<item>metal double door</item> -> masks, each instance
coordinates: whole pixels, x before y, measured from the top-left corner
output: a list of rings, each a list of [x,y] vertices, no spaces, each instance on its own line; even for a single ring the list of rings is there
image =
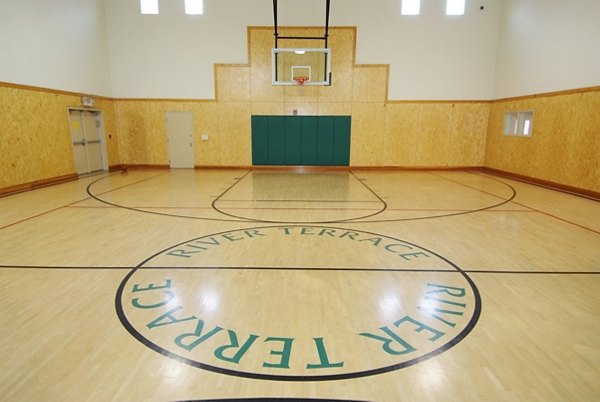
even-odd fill
[[[69,112],[69,117],[76,174],[87,174],[103,170],[102,139],[102,121],[100,112],[95,111],[79,110],[71,109]]]

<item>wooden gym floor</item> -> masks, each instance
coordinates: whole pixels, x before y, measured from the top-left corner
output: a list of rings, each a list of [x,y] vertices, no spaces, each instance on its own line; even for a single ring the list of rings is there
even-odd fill
[[[0,198],[0,401],[162,401],[238,399],[405,401],[589,401],[600,400],[600,202],[477,172],[458,171],[396,172],[346,171],[140,170],[87,177],[76,181]]]

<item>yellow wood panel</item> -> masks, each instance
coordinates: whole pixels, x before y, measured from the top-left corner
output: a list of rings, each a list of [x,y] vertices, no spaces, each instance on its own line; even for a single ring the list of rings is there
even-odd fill
[[[218,110],[219,140],[220,160],[220,164],[226,166],[246,166],[251,165],[251,103],[218,103]]]
[[[180,111],[178,108],[171,104],[165,108],[162,102],[157,103],[151,103],[146,105],[147,111],[145,126],[146,131],[142,135],[144,139],[143,149],[145,150],[146,157],[150,160],[150,164],[169,164],[168,153],[166,122],[166,118],[165,113],[167,110],[171,111]],[[141,146],[139,142],[136,145]]]
[[[489,103],[457,103],[452,105],[452,123],[451,142],[448,162],[450,166],[484,166],[485,146],[487,131],[489,108]]]
[[[62,93],[35,88],[12,87],[0,85],[0,114],[6,118],[0,119],[0,131],[2,135],[0,139],[0,172],[0,189],[46,179],[50,179],[75,173],[73,158],[71,137],[68,116],[68,107],[81,108],[81,100],[79,95]],[[118,164],[120,160],[118,149],[114,111],[111,100],[102,100],[97,102],[94,108],[103,112],[109,164]],[[107,138],[110,133],[113,138]]]
[[[215,67],[216,93],[217,100],[222,102],[237,101],[250,101],[251,95],[250,68],[245,66],[218,65]]]
[[[491,104],[489,124],[486,147],[486,166],[521,174],[525,174],[531,165],[530,156],[534,154],[535,150],[531,138],[522,138],[506,136],[503,133],[503,129],[504,116],[506,112],[531,109],[531,105],[526,101],[522,100]],[[536,129],[536,121],[534,121],[534,132]]]
[[[135,109],[136,103],[132,102],[115,101],[115,108],[117,116],[117,126],[119,134],[119,146],[122,162],[126,164],[133,164],[132,153],[134,149],[133,143],[138,135],[130,126],[135,125],[135,120],[139,120],[143,119],[140,112],[135,113]],[[141,121],[138,125],[143,123]]]
[[[205,102],[203,103],[193,104],[191,108],[193,112],[195,135],[195,164],[200,166],[215,165],[219,165],[220,161],[219,154],[220,154],[219,141],[218,116],[218,107],[216,102]],[[208,135],[208,140],[204,141],[200,138],[204,134]]]
[[[356,41],[356,30],[352,28],[340,29],[331,29],[328,43],[331,49],[331,70],[332,74],[330,86],[323,86],[319,87],[319,98],[320,102],[348,102],[352,101],[352,93],[355,43]]]
[[[295,110],[297,115],[317,115],[319,110],[319,104],[315,102],[314,103],[300,102],[294,103],[285,103],[284,115],[294,115]]]
[[[415,148],[415,164],[418,166],[448,166],[451,146],[452,118],[452,104],[440,103],[421,103],[419,106],[417,133],[418,140]]]
[[[350,116],[352,112],[352,104],[348,102],[346,103],[334,103],[320,102],[318,105],[318,115],[335,115]]]
[[[502,144],[503,122],[505,110],[505,106],[499,103],[492,103],[490,106],[490,112],[488,122],[488,128],[486,140],[485,165],[489,167],[493,167],[504,170],[504,165],[501,160],[502,154],[500,151],[502,147],[506,147],[506,144]]]
[[[387,88],[388,66],[365,66],[363,67],[355,67],[353,77],[353,102],[383,102],[387,101]]]
[[[599,127],[598,111],[600,106],[600,91],[560,94],[494,102],[490,105],[490,114],[486,148],[485,162],[486,166],[535,178],[595,191],[600,191],[599,163],[597,155],[600,148],[598,137]],[[533,132],[530,138],[503,136],[503,118],[507,111],[534,110]]]
[[[276,102],[252,102],[252,115],[283,115],[285,108],[285,104]]]
[[[322,37],[324,34],[324,29],[316,27],[297,27],[287,26],[285,27],[279,27],[279,36],[296,37]],[[278,46],[280,48],[324,48],[324,40],[302,39],[280,39]],[[270,33],[271,35],[272,47],[274,47],[274,39],[273,32],[271,29]]]
[[[416,152],[417,144],[420,140],[418,133],[419,114],[420,108],[418,104],[402,103],[404,104],[387,104],[385,118],[385,141],[383,165],[388,166],[415,166],[416,162]]]
[[[1,176],[2,187],[65,175],[74,172],[73,160],[67,110],[70,103],[74,103],[75,97],[28,90],[8,88],[2,88],[2,95],[0,101],[5,105],[1,108],[8,111],[4,116],[10,116],[10,119],[3,119],[2,128],[3,137],[11,141],[3,140],[2,157],[3,171],[8,173]]]
[[[321,86],[317,87],[319,91],[319,100],[322,102],[352,102],[353,84],[353,69],[345,66],[335,67],[337,66],[332,66],[331,86]]]
[[[319,97],[320,91],[318,86],[283,86],[284,90],[284,101],[286,104],[291,103],[295,103],[299,102],[306,103],[315,103],[319,102]]]
[[[569,134],[573,132],[575,120],[573,119],[575,104],[573,100],[580,95],[568,95],[564,96],[546,97],[536,99],[532,104],[534,115],[533,130],[531,140],[534,153],[526,175],[539,178],[542,173],[546,179],[556,182],[561,182],[569,174],[564,170],[569,168],[565,164],[565,157],[568,151],[566,145],[569,140]]]
[[[278,102],[283,102],[284,98],[284,90],[282,86],[272,86],[271,50],[274,46],[274,38],[272,29],[267,29],[255,28],[248,31],[250,48],[249,51],[251,63],[250,69],[251,91],[251,101]]]
[[[384,138],[383,134],[385,130],[385,107],[383,103],[352,103],[352,110],[351,145],[350,166],[381,166],[384,153]]]
[[[118,136],[118,129],[114,101],[104,99],[96,100],[95,108],[101,109],[104,123],[104,129],[105,139],[108,157],[108,163],[109,167],[121,164]]]
[[[166,110],[180,111],[176,103],[149,102],[139,101],[117,102],[118,114],[118,120],[120,128],[120,144],[124,152],[124,163],[135,164],[168,165],[168,154],[165,115]]]
[[[165,115],[170,111],[189,111],[193,114],[194,137],[196,148],[196,165],[219,165],[219,136],[217,110],[217,102],[209,102],[116,101],[121,133],[120,144],[123,163],[130,164],[149,164],[168,165],[168,150]],[[201,138],[202,134],[207,134],[209,139],[203,142]]]
[[[577,179],[576,186],[593,190],[600,191],[600,91],[582,93],[578,98],[574,113],[574,117],[575,123],[572,131],[569,136],[569,143],[570,151],[566,163],[571,173],[569,174],[567,183],[571,183],[572,179]]]

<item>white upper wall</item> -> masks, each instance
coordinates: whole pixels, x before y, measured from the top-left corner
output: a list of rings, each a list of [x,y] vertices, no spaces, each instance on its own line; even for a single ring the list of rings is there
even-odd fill
[[[401,0],[376,0],[367,2],[358,0],[332,0],[332,20],[338,25],[354,25],[358,27],[356,62],[360,64],[377,63],[390,64],[389,100],[469,100],[490,99],[492,95],[499,23],[501,8],[498,0],[466,0],[465,16],[445,16],[445,0],[421,0],[421,12],[419,16],[401,16]]]
[[[139,0],[106,0],[107,14],[107,26],[110,53],[113,96],[123,98],[167,98],[214,99],[214,63],[247,63],[247,26],[252,24],[265,25],[272,24],[272,12],[262,16],[260,11],[268,11],[269,0],[204,0],[204,15],[184,15],[184,0],[159,0],[160,15],[141,15]]]
[[[444,11],[445,0],[422,0],[421,16],[402,16],[400,12],[401,0],[331,0],[330,26],[358,26],[356,61],[360,64],[390,64],[390,100],[491,99],[600,85],[600,0],[467,0],[465,16],[445,16]],[[272,0],[204,0],[205,15],[187,17],[183,11],[183,0],[159,0],[161,15],[140,15],[139,0],[0,0],[0,81],[124,98],[175,98],[214,99],[214,63],[247,63],[246,26],[273,26]],[[279,26],[323,26],[325,19],[325,0],[279,0]]]
[[[105,17],[103,0],[0,0],[0,81],[69,91],[103,95],[110,95],[110,79]]]
[[[468,0],[465,16],[445,16],[445,0],[422,0],[421,16],[401,16],[400,11],[401,0],[331,0],[330,26],[358,26],[356,61],[360,64],[390,63],[389,99],[490,99],[492,95],[500,10],[498,0]],[[273,26],[273,0],[204,0],[204,16],[186,16],[183,11],[183,0],[159,0],[160,15],[140,15],[139,0],[106,0],[112,83],[112,92],[114,97],[213,99],[214,95],[213,64],[218,63],[247,63],[247,26]],[[326,0],[278,0],[278,22],[279,26],[324,26]]]
[[[600,0],[504,0],[501,24],[495,82],[494,98],[501,98],[596,86],[600,86]]]

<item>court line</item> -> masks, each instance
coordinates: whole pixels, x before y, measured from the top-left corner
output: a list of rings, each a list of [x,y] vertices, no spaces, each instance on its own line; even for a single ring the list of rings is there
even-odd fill
[[[117,187],[111,188],[112,189],[96,194],[98,195],[102,195],[123,189],[124,188],[139,184],[156,178],[171,173],[168,171],[166,172],[162,172],[154,176],[142,179]],[[87,188],[88,188],[93,184],[100,181],[110,177],[111,176],[120,175],[124,175],[124,173],[120,173],[116,173],[107,175],[89,184]],[[95,198],[91,194],[87,193],[93,198]]]
[[[249,170],[242,178],[233,184],[213,200],[212,204],[211,204],[215,211],[230,217],[240,219],[244,219],[247,221],[267,223],[295,223],[293,224],[308,223],[305,221],[288,221],[266,220],[259,220],[229,213],[217,207],[216,203],[231,201],[226,199],[222,199],[227,193],[237,185],[251,173],[255,170]],[[351,171],[349,171],[350,175],[360,183],[378,199],[383,206],[380,210],[371,214],[362,215],[358,217],[354,218],[319,221],[313,221],[307,222],[317,224],[350,222],[359,219],[363,219],[378,215],[387,209],[387,204],[381,197],[367,186]],[[317,199],[310,202],[319,202]],[[228,210],[233,208],[224,208]],[[350,203],[354,201],[346,201]]]
[[[482,274],[521,275],[600,275],[600,271],[539,271],[499,270],[490,270],[462,269],[458,271],[454,269],[420,268],[392,268],[358,267],[354,268],[350,267],[274,267],[268,266],[264,267],[254,266],[229,266],[225,267],[207,266],[180,267],[168,266],[61,266],[39,265],[0,265],[0,269],[20,269],[43,270],[87,270],[92,271],[97,270],[101,271],[108,270],[123,270],[127,271],[132,270],[146,270],[150,271],[163,270],[233,271],[241,271],[245,270],[252,271],[309,271],[326,272],[330,271],[337,272],[383,272],[432,273],[451,273]]]
[[[327,224],[348,222],[353,223],[364,223],[395,222],[436,218],[443,217],[452,216],[481,211],[496,207],[508,202],[517,195],[513,187],[499,180],[487,177],[487,179],[496,181],[506,186],[512,190],[513,194],[511,198],[501,203],[474,210],[463,211],[455,213],[439,215],[433,215],[421,217],[404,218],[373,220],[362,220],[376,214],[369,215],[362,217],[339,220],[315,221],[281,221],[263,220],[247,218],[242,218],[232,214],[227,214],[220,210],[214,207],[215,203],[243,179],[250,174],[254,170],[249,170],[241,177],[234,178],[236,181],[213,200],[212,205],[216,211],[223,214],[238,219],[215,218],[163,213],[154,211],[142,210],[127,206],[121,205],[104,200],[92,193],[91,189],[93,185],[103,179],[99,179],[89,184],[86,190],[90,196],[98,201],[112,206],[135,211],[163,216],[175,217],[213,221],[246,223],[250,222],[263,223],[292,224]],[[368,190],[384,204],[384,210],[387,209],[387,203],[372,189],[352,171],[349,172]]]
[[[219,399],[221,398],[213,399],[191,399],[172,401],[175,402],[368,402],[361,400],[347,399],[309,398],[278,397],[261,397],[259,398],[231,398]]]
[[[387,211],[426,212],[438,211],[441,212],[470,212],[470,210],[460,209],[426,208],[388,208]],[[142,213],[145,209],[149,210],[158,209],[171,209],[192,210],[196,209],[201,210],[212,210],[212,208],[208,206],[198,206],[194,207],[184,206],[136,206],[132,206],[132,208],[139,209]],[[293,210],[303,210],[303,209],[312,211],[319,210],[341,210],[338,208],[308,208],[276,207],[226,207],[230,209],[270,210],[284,210],[288,209]],[[528,209],[497,209],[493,210],[486,210],[481,212],[492,212],[497,213],[501,212],[530,213],[535,213],[539,211]],[[107,205],[69,205],[68,208],[109,209],[118,207]],[[344,208],[344,210],[374,210],[371,208]],[[305,223],[309,224],[312,222],[307,222]]]
[[[373,208],[327,208],[287,207],[227,207],[227,209],[246,210],[291,210],[324,211],[333,210],[338,211],[369,210],[373,210]],[[465,209],[421,208],[389,208],[385,211],[416,212],[432,212],[436,211],[443,212],[450,212],[469,213],[474,211]],[[532,210],[504,209],[497,209],[495,210],[483,210],[479,212],[493,212],[497,213],[504,212],[527,213],[535,213],[538,211]],[[207,207],[141,207],[139,208],[158,209],[204,209]],[[333,221],[331,222],[324,222],[327,223],[343,223],[343,221]],[[322,222],[295,222],[309,224]],[[279,222],[282,223],[290,223],[288,222]],[[372,223],[376,221],[368,221]]]
[[[481,315],[482,307],[482,300],[477,286],[469,276],[461,272],[459,268],[450,261],[432,251],[429,251],[457,269],[457,273],[463,276],[473,292],[474,304],[472,316],[464,328],[450,340],[436,349],[417,357],[399,363],[377,368],[348,372],[339,374],[297,375],[268,374],[251,371],[242,371],[204,363],[172,352],[149,339],[137,330],[135,326],[129,321],[123,305],[123,294],[129,281],[138,269],[130,271],[121,282],[117,290],[114,303],[118,318],[125,329],[142,344],[159,354],[194,367],[215,373],[245,378],[270,381],[303,382],[330,381],[345,380],[378,375],[398,370],[415,365],[432,358],[452,348],[461,342],[475,327]],[[156,256],[158,253],[139,264],[137,269]]]
[[[141,209],[145,208],[150,209],[204,209],[213,210],[208,206],[196,206],[198,207],[176,206],[134,206],[131,208]],[[96,209],[109,209],[120,208],[119,206],[103,205],[77,205],[73,206],[69,206],[69,208]]]
[[[318,207],[314,208],[300,207],[228,207],[225,209],[232,210],[248,210],[252,211],[275,210],[281,211],[288,210],[294,210],[317,211],[373,211],[373,208],[332,208],[334,207],[326,208],[322,208]],[[306,222],[303,221],[299,222],[292,222],[295,223],[332,223],[341,222],[343,221],[320,222]],[[293,223],[291,222],[282,222],[262,221],[262,220],[257,222],[274,223]]]
[[[317,203],[321,202],[326,203],[380,203],[380,201],[354,200],[325,200],[303,199],[247,199],[243,200],[233,199],[224,199],[220,202],[298,202]]]
[[[513,201],[514,204],[530,209],[532,211],[537,212],[550,217],[573,225],[593,232],[593,233],[600,234],[600,231],[595,230],[577,223],[568,220],[538,209],[524,204],[520,202]],[[589,199],[589,197],[584,196],[566,191],[563,191],[559,189],[554,189],[550,187],[542,186],[538,186],[548,190],[560,192],[565,194],[577,196]],[[489,174],[474,173],[477,175],[483,177],[489,178]],[[520,182],[526,184],[536,186],[536,184],[524,181]]]
[[[544,211],[540,210],[537,209],[515,201],[514,203],[530,209],[536,212],[566,223],[576,226],[580,228],[585,229],[592,232],[596,234],[600,234],[600,231],[584,226],[578,223],[573,222],[564,218],[559,217]]]
[[[136,208],[118,204],[104,200],[92,193],[91,189],[92,185],[103,179],[100,179],[91,183],[90,183],[86,189],[87,193],[94,199],[100,202],[114,207],[132,211],[156,215],[160,216],[181,218],[188,219],[195,219],[212,221],[225,222],[236,222],[240,223],[261,222],[259,221],[252,220],[232,219],[219,218],[201,217],[197,217],[186,215],[171,214],[145,210],[137,209]],[[249,170],[242,178],[250,172]],[[241,179],[236,177],[235,180]]]
[[[597,234],[600,234],[600,231],[595,230],[577,223],[571,221],[564,218],[559,217],[549,213],[516,201],[511,201],[515,204],[529,209],[534,212],[537,212],[546,215],[550,217],[573,225],[590,231]],[[431,173],[431,174],[470,188],[477,190],[476,188],[460,182],[448,178],[435,173]],[[470,172],[465,172],[481,177],[490,178],[487,175],[478,173]],[[484,193],[500,198],[500,197],[488,192],[482,190],[478,190]],[[559,191],[549,188],[548,189],[555,191]],[[567,194],[574,195],[578,194],[572,194],[567,192]],[[532,183],[525,183],[528,184]]]
[[[0,227],[0,230],[34,219],[44,215],[52,213],[64,208],[75,207],[76,204],[86,201],[93,197],[89,196],[82,199],[54,208],[35,215],[33,215],[15,222]],[[104,179],[112,175],[110,174],[104,175],[99,179],[93,181],[90,185],[96,182],[96,181]],[[141,180],[139,182],[149,180],[150,178]],[[158,175],[152,177],[152,178],[160,176]],[[128,184],[137,184],[137,182],[133,183]],[[166,173],[161,173],[162,175]],[[123,186],[121,187],[127,187]],[[105,194],[106,193],[100,193]]]
[[[484,211],[501,206],[507,203],[512,201],[516,196],[516,190],[512,186],[497,179],[486,177],[489,180],[495,181],[504,185],[508,187],[512,191],[512,195],[507,199],[493,195],[497,198],[499,198],[504,201],[497,204],[472,210],[468,210],[460,212],[438,215],[433,215],[421,217],[402,218],[392,219],[374,220],[356,221],[348,220],[345,222],[354,223],[372,223],[393,222],[408,221],[437,218],[449,217],[472,213]],[[481,190],[473,188],[479,192]],[[367,187],[369,185],[362,183]]]
[[[384,208],[377,214],[375,214],[361,218],[362,219],[377,215],[387,210],[388,206],[388,205],[381,196],[367,185],[364,182],[364,180],[362,180],[353,172],[355,171],[350,170],[349,173],[364,187],[376,197],[384,206]],[[348,221],[355,220],[353,219],[348,219]]]
[[[454,179],[451,179],[447,177],[443,176],[438,173],[428,172],[429,174],[434,176],[451,182],[471,189],[481,193],[489,195],[496,198],[503,199],[504,198],[488,191],[463,183]],[[479,177],[484,178],[490,178],[489,176],[480,175],[477,173],[467,171],[466,173]],[[496,179],[491,178],[492,179],[501,183],[508,185],[508,184]]]
[[[495,204],[472,210],[463,210],[456,212],[437,215],[433,215],[404,218],[380,219],[365,219],[377,215],[376,213],[355,218],[349,218],[341,220],[309,221],[286,221],[266,220],[247,218],[223,212],[215,207],[215,203],[242,180],[254,171],[250,169],[241,177],[234,178],[236,181],[215,198],[211,204],[214,210],[222,214],[236,219],[218,218],[173,214],[139,209],[110,202],[102,199],[93,194],[91,190],[93,185],[104,178],[99,179],[91,183],[86,190],[91,197],[98,201],[108,205],[133,211],[163,216],[212,221],[250,223],[293,224],[321,224],[354,223],[358,224],[367,223],[398,222],[449,217],[478,212],[489,210],[500,206],[512,201],[516,196],[516,190],[509,184],[495,178],[484,175],[478,176],[488,180],[495,181],[509,188],[512,193],[508,199],[504,199],[498,195],[489,194],[502,200],[502,202]],[[379,194],[368,186],[368,185],[350,169],[350,174],[354,177],[368,190],[383,203],[384,207],[380,213],[387,210],[388,205]],[[483,193],[486,191],[467,186],[463,183],[453,181],[438,175],[439,177]]]
[[[0,230],[22,223],[26,222],[28,221],[50,213],[55,212],[61,209],[66,208],[78,203],[85,201],[89,199],[89,197],[85,198],[56,208],[51,209],[35,215],[30,216],[26,218],[20,220],[1,227],[0,226]]]

